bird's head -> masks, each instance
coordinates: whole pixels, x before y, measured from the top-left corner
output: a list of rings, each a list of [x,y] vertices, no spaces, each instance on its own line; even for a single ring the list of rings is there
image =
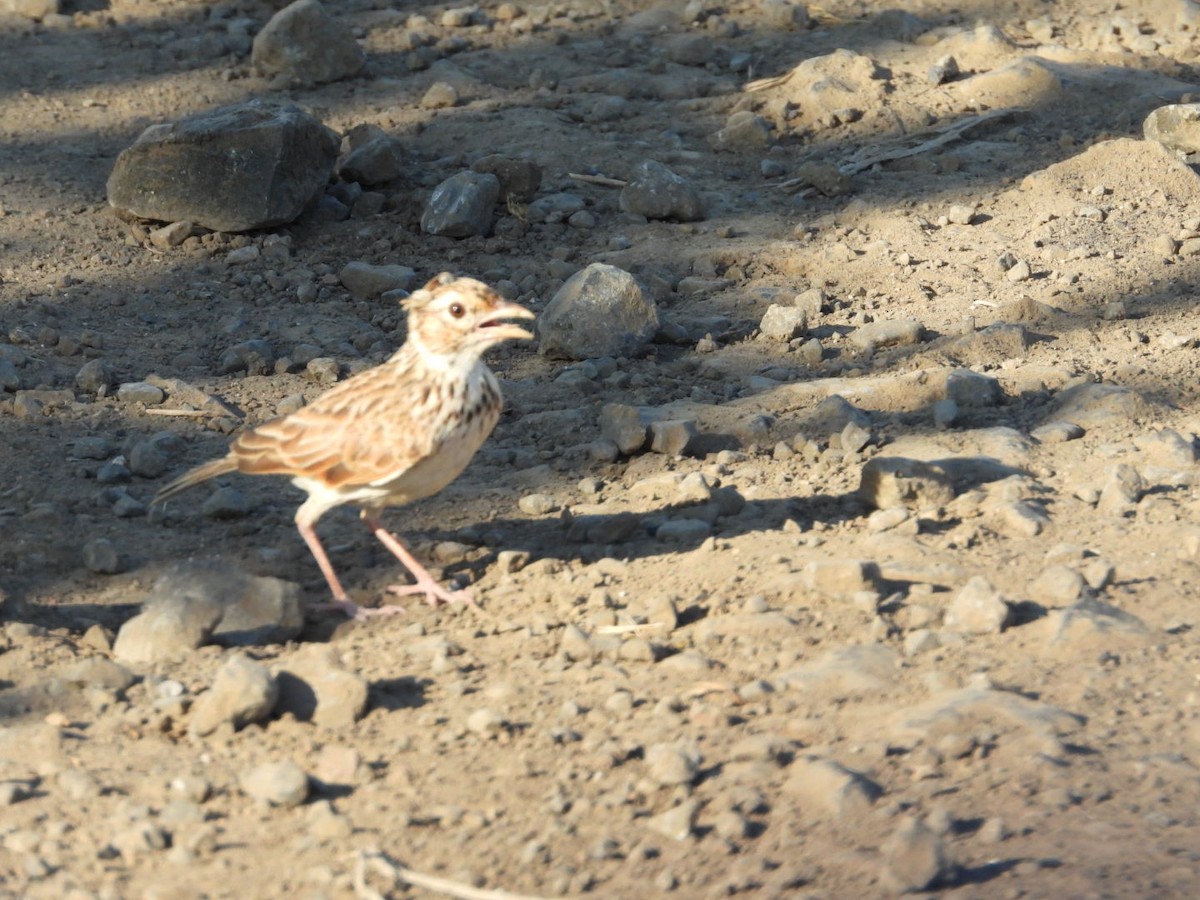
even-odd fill
[[[404,304],[408,314],[408,341],[415,342],[423,350],[431,354],[457,357],[463,354],[476,358],[490,347],[510,339],[533,339],[532,333],[508,319],[534,319],[534,314],[524,307],[506,300],[490,287],[475,279],[442,273],[411,295]]]

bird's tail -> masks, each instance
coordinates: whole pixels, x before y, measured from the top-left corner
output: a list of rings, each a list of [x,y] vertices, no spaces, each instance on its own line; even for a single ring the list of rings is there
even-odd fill
[[[185,490],[217,476],[237,470],[237,461],[233,456],[229,455],[201,465],[190,470],[161,488],[152,500],[152,504],[158,504]]]

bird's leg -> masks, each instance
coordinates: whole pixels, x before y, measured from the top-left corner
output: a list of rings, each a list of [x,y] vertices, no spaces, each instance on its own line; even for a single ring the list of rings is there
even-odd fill
[[[364,608],[349,600],[311,523],[297,519],[296,525],[317,563],[333,595],[333,599],[329,603],[321,604],[319,608],[336,610],[345,613],[349,618],[360,620],[379,615],[403,613],[404,609],[399,606],[385,606],[377,608]]]
[[[477,605],[471,593],[465,590],[452,591],[441,587],[428,572],[412,555],[395,536],[386,530],[377,515],[369,513],[364,510],[362,514],[363,520],[378,540],[398,558],[417,581],[413,585],[392,585],[387,588],[388,593],[397,596],[404,596],[414,594],[424,594],[428,604],[435,607],[440,603],[450,603],[459,602],[474,606]]]

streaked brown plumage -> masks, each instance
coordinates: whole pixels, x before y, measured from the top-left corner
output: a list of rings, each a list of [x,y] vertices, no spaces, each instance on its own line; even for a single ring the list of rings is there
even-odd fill
[[[369,529],[410,570],[417,583],[388,589],[394,594],[425,594],[430,604],[471,599],[466,592],[443,590],[379,520],[382,509],[433,495],[459,476],[496,424],[503,404],[498,383],[481,358],[485,350],[507,339],[532,339],[530,332],[504,319],[533,317],[531,311],[505,300],[480,281],[441,274],[407,299],[408,340],[386,363],[348,379],[303,408],[239,435],[224,457],[199,466],[166,485],[154,498],[157,503],[211,478],[236,471],[253,475],[286,474],[309,495],[295,515],[296,525],[315,558],[334,596],[332,605],[355,617],[368,614],[349,601],[315,532],[314,525],[327,510],[346,503],[357,505]]]

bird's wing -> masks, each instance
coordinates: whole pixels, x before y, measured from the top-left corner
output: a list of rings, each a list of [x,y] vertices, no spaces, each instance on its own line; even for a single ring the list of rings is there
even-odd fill
[[[231,447],[240,471],[251,474],[284,474],[322,481],[331,487],[367,484],[401,473],[434,450],[435,437],[428,425],[429,390],[414,379],[409,379],[393,364],[386,364],[353,377],[294,413],[275,419],[241,435]],[[401,386],[407,380],[414,388],[406,393]]]

